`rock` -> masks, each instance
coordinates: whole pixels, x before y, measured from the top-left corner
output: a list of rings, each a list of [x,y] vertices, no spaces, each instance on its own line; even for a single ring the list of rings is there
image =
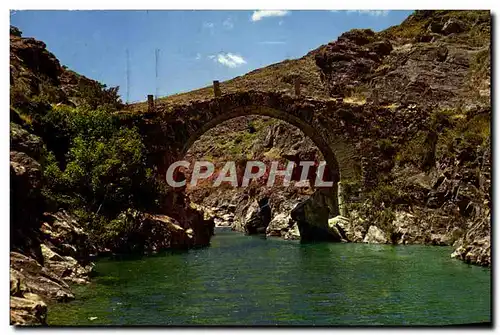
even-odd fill
[[[248,208],[246,213],[245,220],[245,227],[252,227],[261,225],[261,220],[259,214],[259,209],[260,209],[258,204],[255,200]]]
[[[10,213],[11,213],[10,220],[11,244],[13,249],[31,256],[40,261],[42,261],[39,238],[39,229],[40,225],[39,218],[42,214],[44,210],[45,203],[41,193],[41,186],[42,180],[40,164],[24,152],[10,151],[10,198],[15,200],[11,202]]]
[[[22,32],[16,27],[11,25],[10,28],[10,35],[17,36],[15,37],[20,37],[22,36]]]
[[[46,325],[47,311],[47,306],[41,299],[38,295],[34,294],[27,294],[27,297],[20,297],[10,296],[10,323],[13,325]]]
[[[232,223],[228,221],[223,220],[219,218],[214,218],[214,222],[216,227],[230,227]]]
[[[443,26],[443,24],[439,22],[434,21],[430,23],[427,29],[431,32],[433,33],[437,33],[437,34],[441,33]]]
[[[328,241],[339,242],[340,240],[339,235],[333,230],[331,230],[328,224],[328,220],[334,207],[332,195],[328,192],[316,191],[312,196],[296,205],[291,212],[291,218],[297,222],[300,232],[301,240],[306,241]]]
[[[450,244],[450,240],[449,237],[444,234],[431,234],[430,237],[431,242],[429,242],[433,245],[438,245],[443,246],[448,245]]]
[[[346,232],[349,226],[350,226],[350,222],[348,218],[347,218],[343,216],[339,215],[335,217],[328,220],[328,225],[330,229],[332,234],[336,235],[341,241],[346,242],[350,240],[347,236]]]
[[[290,215],[285,213],[280,213],[273,218],[267,227],[266,232],[266,236],[274,236],[283,237],[287,234],[291,227],[290,228],[291,219]]]
[[[408,244],[419,243],[418,239],[421,234],[421,232],[416,221],[416,216],[404,211],[394,211],[394,219],[392,223],[393,231],[391,237],[391,242],[394,244]]]
[[[429,176],[424,172],[411,176],[407,179],[407,183],[411,185],[413,185],[426,191],[430,191],[432,189],[431,180]]]
[[[286,240],[299,240],[301,239],[300,232],[298,226],[299,225],[295,222],[293,225],[283,237]]]
[[[64,258],[55,252],[54,252],[44,244],[41,244],[41,248],[43,257],[44,259],[44,263],[50,262],[51,261],[58,262],[64,261]]]
[[[458,33],[463,32],[465,28],[463,22],[453,18],[450,18],[444,25],[442,29],[442,33],[446,35],[448,35],[454,33]]]
[[[43,152],[43,143],[41,138],[28,132],[19,125],[15,123],[11,122],[10,125],[10,150],[13,151],[22,152],[29,156],[35,160],[40,158]]]
[[[88,234],[82,227],[76,218],[63,210],[61,210],[55,213],[44,213],[43,222],[40,229],[46,242],[46,247],[48,247],[56,253],[62,256],[71,256],[83,264],[89,263],[89,255],[97,254],[97,246],[93,243]]]
[[[254,234],[265,233],[267,227],[270,221],[270,213],[271,213],[269,205],[267,198],[262,198],[259,202],[255,201],[251,203],[247,210],[244,223],[245,234]]]
[[[225,221],[229,222],[233,221],[234,218],[234,214],[233,213],[229,213],[224,215],[223,214],[222,219]]]
[[[25,288],[16,291],[21,292],[31,292],[47,298],[62,301],[66,301],[74,298],[69,286],[56,274],[48,268],[43,266],[34,259],[16,252],[11,252],[10,255],[11,266],[14,271],[10,272],[14,276],[14,280],[21,280],[21,286]]]
[[[379,41],[375,42],[370,45],[370,49],[374,51],[376,54],[385,56],[389,54],[390,54],[393,49],[392,44],[387,40],[381,40],[383,41]]]
[[[456,244],[456,248],[451,255],[452,258],[456,258],[471,264],[475,264],[490,267],[491,265],[491,229],[490,214],[489,212],[480,216],[477,220],[470,223],[470,227],[466,233],[465,236],[459,239]]]
[[[374,39],[375,33],[370,29],[353,29],[351,30],[346,32],[341,35],[338,39],[340,41],[347,41],[352,42],[357,45],[364,45],[368,43]]]
[[[363,242],[366,243],[380,244],[384,244],[388,242],[387,238],[385,237],[385,233],[379,228],[373,225],[371,226],[370,226],[366,235],[364,238]]]
[[[24,284],[25,279],[24,275],[20,272],[12,268],[10,268],[10,294],[11,296],[15,296],[22,297],[27,290],[25,283]]]
[[[363,242],[363,238],[366,232],[365,225],[366,227],[366,219],[360,215],[360,213],[356,210],[349,210],[349,224],[346,228],[345,224],[343,228],[345,230],[348,241],[360,243]]]

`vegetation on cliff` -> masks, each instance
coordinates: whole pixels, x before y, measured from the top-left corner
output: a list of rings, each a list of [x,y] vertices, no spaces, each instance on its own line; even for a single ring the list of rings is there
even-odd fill
[[[164,189],[147,166],[145,148],[138,130],[133,125],[129,125],[114,113],[123,106],[118,94],[118,87],[107,88],[104,84],[99,83],[60,66],[56,58],[47,50],[42,42],[22,38],[19,30],[11,29],[12,52],[11,57],[11,118],[13,122],[41,139],[43,147],[38,158],[42,171],[42,191],[48,212],[63,208],[74,213],[84,222],[97,243],[104,246],[112,241],[121,226],[116,224],[119,214],[131,208],[142,211],[156,211],[160,206]]]

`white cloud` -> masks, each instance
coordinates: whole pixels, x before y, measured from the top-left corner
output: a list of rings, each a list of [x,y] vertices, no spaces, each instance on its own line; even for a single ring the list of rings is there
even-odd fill
[[[241,56],[236,54],[228,53],[220,53],[216,55],[211,55],[207,57],[221,64],[230,68],[235,68],[247,63],[245,59]]]
[[[347,13],[357,13],[360,15],[364,15],[362,14],[373,16],[386,16],[389,14],[389,10],[348,10]]]
[[[225,20],[224,20],[222,24],[224,28],[229,29],[229,30],[233,28],[234,26],[234,22],[233,24],[232,18],[229,17]]]
[[[263,18],[270,17],[281,17],[285,16],[289,14],[289,11],[283,10],[256,10],[258,11],[254,11],[251,17],[251,21],[259,21]]]
[[[195,59],[196,60],[200,60],[201,58],[201,54],[199,53],[197,53]]]

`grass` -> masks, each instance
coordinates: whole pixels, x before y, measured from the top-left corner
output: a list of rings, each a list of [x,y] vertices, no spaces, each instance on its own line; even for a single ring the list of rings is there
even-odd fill
[[[343,102],[346,103],[351,104],[362,105],[366,104],[367,100],[367,97],[369,93],[369,89],[364,85],[358,85],[360,86],[356,86],[351,92],[350,91],[348,96],[344,97]]]
[[[423,160],[430,150],[435,150],[435,159],[438,160],[448,157],[452,158],[456,156],[457,151],[475,150],[479,147],[484,148],[489,145],[489,141],[491,134],[491,118],[489,113],[483,113],[472,115],[459,108],[454,109],[438,110],[431,114],[430,119],[429,129],[420,131],[400,149],[396,155],[395,159],[400,165],[411,164],[415,166],[420,166]],[[434,149],[430,147],[427,140],[431,131],[437,134],[437,141]]]
[[[438,10],[426,17],[425,11],[417,11],[411,16],[405,20],[402,24],[388,28],[379,34],[384,37],[405,42],[416,39],[417,37],[428,34],[427,29],[428,25],[432,22],[439,22],[443,24],[447,22],[451,18],[459,20],[465,24],[466,32],[459,34],[452,34],[443,38],[448,42],[464,44],[474,47],[479,47],[489,43],[490,35],[490,11],[470,11],[458,10],[454,11],[442,10]]]
[[[363,105],[366,104],[366,100],[367,101],[365,97],[347,97],[343,99],[343,102],[349,104]]]
[[[252,71],[244,75],[220,83],[222,94],[233,93],[244,91],[248,91],[279,92],[287,94],[294,94],[294,83],[289,78],[299,77],[302,81],[301,88],[301,95],[319,98],[328,98],[328,91],[323,84],[320,78],[320,69],[318,68],[312,55],[307,55],[299,59],[287,60],[258,69]],[[187,92],[172,95],[158,99],[157,104],[164,105],[167,110],[173,106],[186,104],[192,101],[205,101],[213,98],[213,89],[211,84],[207,83],[209,86]],[[147,109],[147,102],[142,102],[129,105],[126,109],[137,112],[140,111],[145,112]]]

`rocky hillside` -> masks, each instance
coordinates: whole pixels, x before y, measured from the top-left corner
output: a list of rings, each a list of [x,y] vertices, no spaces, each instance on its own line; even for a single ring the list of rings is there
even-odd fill
[[[401,24],[380,32],[358,29],[344,33],[338,39],[316,49],[299,59],[286,61],[256,70],[243,76],[221,83],[222,93],[229,93],[249,89],[293,94],[294,79],[299,77],[303,95],[323,99],[340,99],[353,105],[369,105],[373,115],[359,115],[354,106],[349,114],[353,123],[368,122],[373,123],[358,142],[377,167],[369,177],[370,183],[364,185],[345,183],[344,187],[349,217],[331,220],[331,226],[340,241],[383,243],[414,243],[452,245],[457,249],[452,255],[467,262],[485,265],[490,265],[491,157],[490,126],[491,114],[490,89],[490,36],[491,20],[489,11],[417,11]],[[211,209],[220,224],[231,224],[236,229],[248,232],[267,231],[268,235],[280,235],[288,239],[296,224],[295,216],[310,220],[318,219],[310,213],[320,213],[322,199],[313,197],[296,205],[304,196],[276,189],[266,191],[212,190],[188,190],[198,202]],[[193,146],[189,157],[223,159],[245,156],[265,157],[271,153],[277,158],[286,160],[287,150],[302,148],[294,145],[304,140],[286,136],[295,129],[277,122],[263,123],[253,129],[249,128],[255,121],[251,117],[227,122],[206,133],[201,144]],[[172,106],[194,100],[210,99],[213,95],[212,87],[163,98],[161,102]],[[277,123],[288,129],[278,137],[284,141],[275,148],[265,142]],[[271,199],[280,195],[292,204],[283,209]],[[135,110],[144,109],[144,105],[131,106]]]
[[[123,106],[117,94],[118,88],[111,88],[73,72],[61,65],[55,56],[47,50],[45,44],[32,38],[24,38],[16,27],[10,28],[10,117],[10,243],[10,289],[11,323],[17,325],[46,324],[47,303],[64,302],[75,298],[69,283],[87,284],[93,269],[92,259],[97,255],[128,252],[149,253],[168,248],[186,248],[208,245],[213,232],[213,221],[203,219],[203,213],[193,209],[184,195],[167,191],[148,168],[142,140],[136,128],[112,114]]]

